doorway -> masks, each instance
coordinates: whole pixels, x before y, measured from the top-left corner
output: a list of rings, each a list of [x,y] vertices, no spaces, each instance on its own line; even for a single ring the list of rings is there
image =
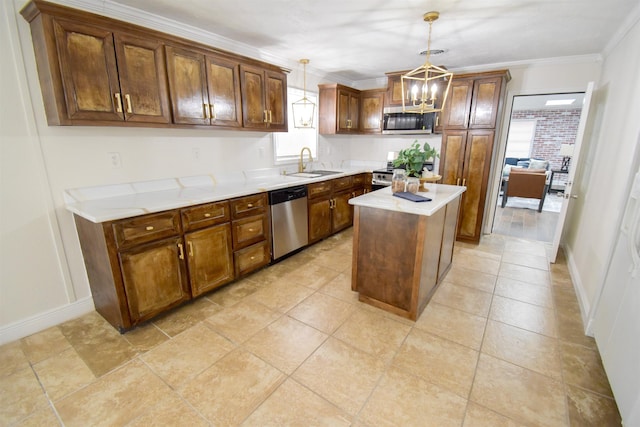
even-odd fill
[[[569,93],[522,95],[514,96],[509,123],[506,146],[503,155],[501,177],[492,228],[492,233],[551,243],[554,237],[558,223],[571,160],[571,151],[577,137],[584,98],[584,92]],[[503,208],[504,192],[508,183],[511,168],[544,169],[545,179],[543,190],[539,179],[534,185],[537,198],[509,196]],[[542,210],[537,212],[541,202]]]

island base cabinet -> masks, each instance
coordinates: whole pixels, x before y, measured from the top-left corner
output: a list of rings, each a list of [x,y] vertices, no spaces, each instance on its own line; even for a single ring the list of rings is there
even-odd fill
[[[456,199],[430,216],[418,215],[360,206],[355,207],[352,273],[352,290],[357,291],[361,301],[409,319],[416,320],[422,312],[449,269],[451,264],[459,204],[459,198]]]

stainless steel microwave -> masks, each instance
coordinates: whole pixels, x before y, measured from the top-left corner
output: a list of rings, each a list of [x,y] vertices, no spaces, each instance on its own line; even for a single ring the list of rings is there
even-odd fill
[[[383,134],[429,134],[433,133],[435,113],[402,113],[402,107],[386,107],[383,112]]]

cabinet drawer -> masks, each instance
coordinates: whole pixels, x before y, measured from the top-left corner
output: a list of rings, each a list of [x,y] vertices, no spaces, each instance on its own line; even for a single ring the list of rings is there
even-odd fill
[[[338,178],[333,180],[333,190],[337,192],[346,189],[351,188],[352,184],[352,178],[353,177],[349,176],[348,177]]]
[[[268,227],[266,215],[260,215],[252,217],[237,220],[232,222],[232,232],[233,246],[234,250],[242,248],[266,239]]]
[[[128,247],[138,244],[144,243],[179,234],[181,231],[179,210],[171,211],[131,218],[114,222],[112,225],[117,245],[119,248]]]
[[[230,221],[230,213],[228,200],[227,201],[219,202],[200,205],[181,210],[182,224],[185,232],[202,228],[213,225],[219,224]]]
[[[312,199],[323,196],[330,195],[332,191],[332,180],[325,181],[311,184],[307,185],[308,193],[308,199]]]
[[[267,265],[270,261],[270,249],[267,241],[263,241],[243,249],[234,253],[234,261],[236,277],[242,276],[263,266]]]
[[[359,174],[352,177],[352,182],[353,186],[361,186],[365,185],[366,179],[366,174],[362,173],[364,174]]]
[[[231,206],[232,218],[235,219],[244,218],[266,212],[268,205],[267,193],[261,193],[259,194],[253,195],[231,200]]]

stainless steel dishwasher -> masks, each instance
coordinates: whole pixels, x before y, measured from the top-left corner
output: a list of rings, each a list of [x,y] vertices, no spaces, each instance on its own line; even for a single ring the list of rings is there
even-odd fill
[[[269,202],[271,210],[272,238],[272,258],[274,261],[308,244],[308,223],[307,190],[306,186],[298,186],[269,192]]]

